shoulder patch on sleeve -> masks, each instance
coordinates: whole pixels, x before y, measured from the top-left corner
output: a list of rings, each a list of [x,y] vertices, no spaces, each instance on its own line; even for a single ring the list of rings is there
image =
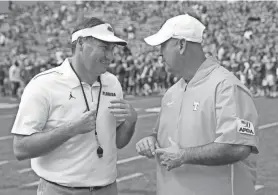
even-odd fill
[[[246,121],[248,120],[239,119],[237,120],[238,124],[237,127],[237,131],[242,134],[251,135],[255,135],[255,132],[254,127],[252,123],[253,122]]]

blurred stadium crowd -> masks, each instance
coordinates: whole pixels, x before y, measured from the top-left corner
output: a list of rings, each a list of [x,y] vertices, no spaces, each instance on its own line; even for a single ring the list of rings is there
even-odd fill
[[[43,2],[39,1],[27,6],[20,6],[11,2],[9,6],[10,11],[6,14],[2,14],[0,18],[0,48],[1,52],[0,81],[1,92],[3,96],[20,97],[24,87],[33,76],[42,71],[60,65],[66,57],[71,55],[70,38],[71,32],[75,24],[83,18],[93,16],[98,17],[112,24],[115,28],[116,34],[129,41],[128,47],[120,48],[115,48],[115,59],[109,67],[109,71],[118,76],[126,94],[139,95],[146,95],[163,92],[179,79],[166,72],[161,60],[158,49],[154,50],[143,43],[143,38],[156,31],[167,18],[180,14],[191,13],[207,26],[204,37],[204,49],[207,55],[215,55],[224,66],[231,71],[257,96],[277,97],[278,73],[277,55],[278,51],[278,3],[274,1],[248,2],[223,2],[163,1],[151,2],[143,1],[123,2],[105,1]]]

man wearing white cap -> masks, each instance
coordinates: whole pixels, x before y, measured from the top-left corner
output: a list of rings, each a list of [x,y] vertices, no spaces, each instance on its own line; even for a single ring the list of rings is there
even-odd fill
[[[24,91],[19,108],[12,130],[14,137],[14,153],[18,160],[31,159],[31,167],[40,178],[37,194],[42,195],[117,195],[116,179],[117,175],[116,165],[117,161],[117,150],[122,148],[128,144],[134,132],[137,119],[137,114],[131,105],[124,100],[121,86],[116,77],[106,71],[113,57],[112,52],[115,45],[126,46],[127,42],[115,36],[112,26],[96,18],[90,18],[81,23],[74,31],[72,35],[72,43],[73,57],[65,59],[62,65],[39,74],[32,79]]]
[[[182,78],[166,92],[162,100],[159,119],[152,135],[142,139],[136,145],[137,153],[151,158],[156,156],[157,168],[157,195],[163,195],[244,195],[254,195],[255,167],[253,156],[258,153],[258,145],[257,131],[258,115],[250,92],[231,72],[220,66],[218,61],[212,57],[206,58],[201,45],[203,32],[205,28],[203,24],[196,19],[187,14],[177,16],[167,20],[158,33],[145,39],[149,45],[161,45],[161,53],[168,71]]]

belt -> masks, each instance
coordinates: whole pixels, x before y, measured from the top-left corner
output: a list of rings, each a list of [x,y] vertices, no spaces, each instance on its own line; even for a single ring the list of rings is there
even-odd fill
[[[49,183],[57,186],[60,187],[71,189],[79,190],[83,190],[96,191],[106,187],[112,184],[109,184],[105,186],[101,186],[85,187],[74,187],[64,186],[57,183],[46,180],[42,178],[44,180]]]

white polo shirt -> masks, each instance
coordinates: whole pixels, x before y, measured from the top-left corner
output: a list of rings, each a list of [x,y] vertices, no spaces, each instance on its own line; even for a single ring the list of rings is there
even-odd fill
[[[123,94],[121,85],[115,76],[107,72],[101,75],[102,89],[98,114],[97,119],[97,130],[100,143],[104,151],[103,158],[98,158],[96,150],[97,146],[94,132],[78,135],[70,139],[51,152],[43,156],[31,159],[31,167],[38,176],[50,181],[58,183],[65,186],[78,187],[107,185],[114,182],[117,176],[116,164],[117,160],[116,133],[116,119],[109,111],[108,107],[111,100],[118,98],[123,98]],[[28,135],[57,128],[79,116],[86,110],[86,105],[78,79],[70,66],[68,58],[60,66],[41,73],[34,77],[26,87],[23,94],[17,115],[12,130],[12,134]],[[91,87],[89,84],[83,83],[84,90],[91,110],[96,109],[100,85],[97,81]]]
[[[167,91],[162,100],[162,107],[159,120],[156,128],[158,144],[163,148],[171,146],[167,138],[170,137],[182,148],[196,147],[206,145],[213,142],[217,143],[252,146],[252,154],[247,158],[234,164],[219,166],[206,166],[186,164],[182,166],[169,171],[157,161],[157,187],[158,195],[182,194],[191,195],[255,195],[254,185],[256,177],[256,155],[258,152],[258,136],[257,134],[258,116],[256,108],[250,92],[231,72],[219,65],[218,61],[213,58],[208,58],[201,66],[187,86],[183,79],[180,80]]]

